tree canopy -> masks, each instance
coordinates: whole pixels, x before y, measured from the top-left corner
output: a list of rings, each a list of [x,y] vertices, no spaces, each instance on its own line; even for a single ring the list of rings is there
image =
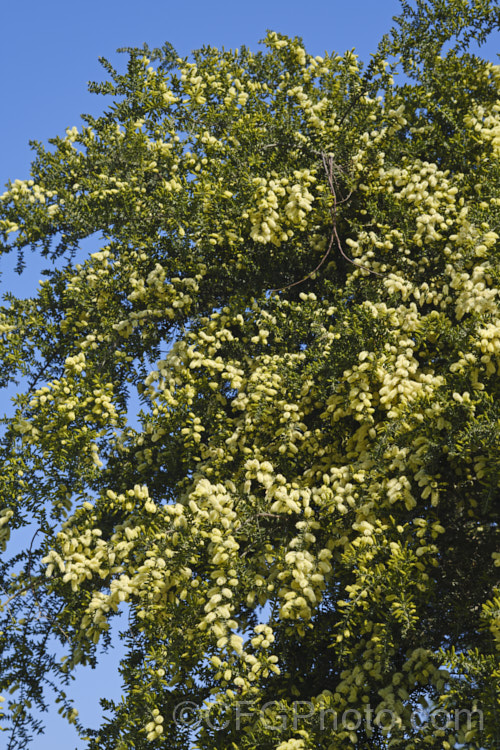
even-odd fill
[[[53,261],[36,296],[26,299],[6,295],[0,314],[1,385],[18,388],[1,436],[0,689],[5,697],[2,718],[10,749],[26,747],[41,726],[39,714],[54,691],[66,717],[77,725],[91,750],[218,748],[241,750],[406,750],[495,747],[500,740],[499,440],[500,405],[500,69],[471,48],[500,26],[499,5],[488,0],[403,0],[402,14],[365,67],[353,51],[310,56],[300,41],[269,31],[263,51],[202,49],[183,60],[168,43],[161,49],[126,49],[127,69],[121,73],[103,58],[107,81],[89,86],[110,101],[103,112],[37,149],[30,179],[11,182],[0,199],[1,252],[17,252],[21,271],[31,250]],[[101,727],[82,728],[67,686],[77,665],[94,665],[110,641],[109,624],[123,611],[122,701],[102,701],[108,717]],[[82,260],[80,243],[91,236],[97,250]],[[21,532],[31,542],[20,552],[10,546]]]

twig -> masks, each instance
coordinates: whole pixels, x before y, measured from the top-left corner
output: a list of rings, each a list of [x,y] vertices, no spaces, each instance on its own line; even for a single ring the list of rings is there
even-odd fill
[[[342,247],[340,239],[337,230],[337,198],[334,185],[333,162],[331,155],[328,159],[328,163],[324,153],[322,153],[322,159],[324,168],[327,176],[331,194],[334,202],[333,207],[330,211],[331,213],[333,225],[333,233],[336,239],[338,248],[342,256],[350,263],[371,273],[380,277],[384,277],[384,274],[377,272],[370,268],[358,262],[347,256]]]
[[[347,196],[338,201],[335,187],[339,190],[333,169],[333,157],[329,156],[328,161],[324,152],[321,152],[321,156],[330,191],[333,198],[333,206],[330,210],[332,221],[332,230],[329,243],[326,251],[317,266],[303,278],[283,287],[269,290],[271,293],[282,291],[303,283],[312,277],[322,266],[330,254],[333,244],[335,240],[340,253],[350,263],[371,273],[380,277],[384,277],[384,274],[377,272],[347,256],[343,249],[337,230],[337,206],[348,201],[352,194],[352,189]]]
[[[335,237],[334,232],[332,232],[327,250],[326,251],[319,263],[312,271],[303,278],[290,284],[280,288],[270,290],[271,293],[285,290],[302,283],[312,277],[321,267],[326,260],[331,250],[333,243]]]

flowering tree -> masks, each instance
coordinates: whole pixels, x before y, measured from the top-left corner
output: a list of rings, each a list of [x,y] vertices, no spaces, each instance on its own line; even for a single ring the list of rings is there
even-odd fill
[[[0,202],[3,252],[18,250],[20,268],[28,247],[58,262],[33,299],[7,298],[0,315],[1,385],[20,382],[13,415],[3,421],[1,486],[2,604],[0,679],[9,749],[24,747],[41,725],[29,706],[45,706],[46,687],[55,690],[65,715],[79,726],[91,749],[216,748],[279,750],[489,747],[500,740],[500,598],[498,579],[500,305],[499,300],[500,69],[467,50],[500,23],[497,4],[459,0],[410,3],[365,69],[352,52],[311,57],[300,41],[269,32],[265,52],[202,50],[183,60],[167,44],[162,50],[130,49],[124,75],[102,60],[110,79],[90,89],[113,98],[106,112],[37,149],[30,180],[10,183]],[[102,701],[111,717],[99,730],[85,732],[63,690],[76,665],[93,665],[108,642],[110,622],[122,610],[127,612],[122,702]],[[9,556],[10,531],[24,528],[31,541],[24,552]],[[93,236],[97,251],[78,264],[72,260],[83,238]]]

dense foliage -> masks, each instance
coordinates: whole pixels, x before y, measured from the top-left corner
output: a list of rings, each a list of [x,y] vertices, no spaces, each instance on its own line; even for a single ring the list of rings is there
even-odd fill
[[[96,731],[81,730],[92,750],[220,748],[239,750],[373,749],[490,748],[500,742],[500,597],[499,583],[500,283],[500,68],[474,55],[469,46],[500,26],[497,3],[456,0],[409,3],[365,69],[353,52],[311,57],[299,40],[268,33],[265,52],[202,50],[183,60],[171,48],[130,50],[123,75],[103,60],[109,79],[90,88],[113,99],[104,113],[44,145],[37,144],[31,180],[10,183],[0,202],[2,252],[17,251],[22,269],[29,249],[57,261],[33,299],[6,298],[0,313],[1,385],[19,383],[12,413],[5,418],[1,446],[1,586],[0,680],[9,748],[21,748],[40,727],[37,711],[54,689],[69,720],[80,724],[64,689],[76,665],[93,665],[108,642],[112,618],[124,610],[123,700],[105,703],[109,719]],[[196,731],[189,727],[184,700],[203,707]],[[90,236],[97,251],[81,260],[81,241]],[[8,552],[21,533],[30,541],[23,552]]]

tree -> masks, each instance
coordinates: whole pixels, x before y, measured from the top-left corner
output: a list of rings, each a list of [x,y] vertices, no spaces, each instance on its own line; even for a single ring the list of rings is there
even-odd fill
[[[122,702],[104,701],[111,719],[86,735],[91,749],[186,748],[195,736],[198,748],[300,749],[492,747],[500,741],[500,594],[498,576],[500,314],[499,300],[500,69],[469,51],[499,24],[499,7],[490,1],[418,0],[402,3],[403,13],[365,69],[353,52],[311,57],[300,41],[269,32],[265,52],[201,50],[181,60],[172,48],[129,50],[125,74],[102,61],[110,79],[89,88],[113,99],[104,114],[36,149],[31,180],[10,182],[0,202],[4,252],[18,251],[21,271],[28,248],[58,262],[32,300],[7,296],[1,311],[2,386],[19,383],[14,415],[5,419],[1,451],[2,616],[0,678],[10,749],[25,747],[41,725],[29,706],[46,706],[46,689],[55,690],[67,718],[80,724],[64,689],[76,665],[93,665],[109,641],[109,625],[120,610],[128,611]],[[10,531],[25,528],[33,535],[28,550],[9,557]],[[86,237],[94,237],[98,251],[76,264],[75,255]],[[200,724],[193,730],[186,713],[192,708]]]

